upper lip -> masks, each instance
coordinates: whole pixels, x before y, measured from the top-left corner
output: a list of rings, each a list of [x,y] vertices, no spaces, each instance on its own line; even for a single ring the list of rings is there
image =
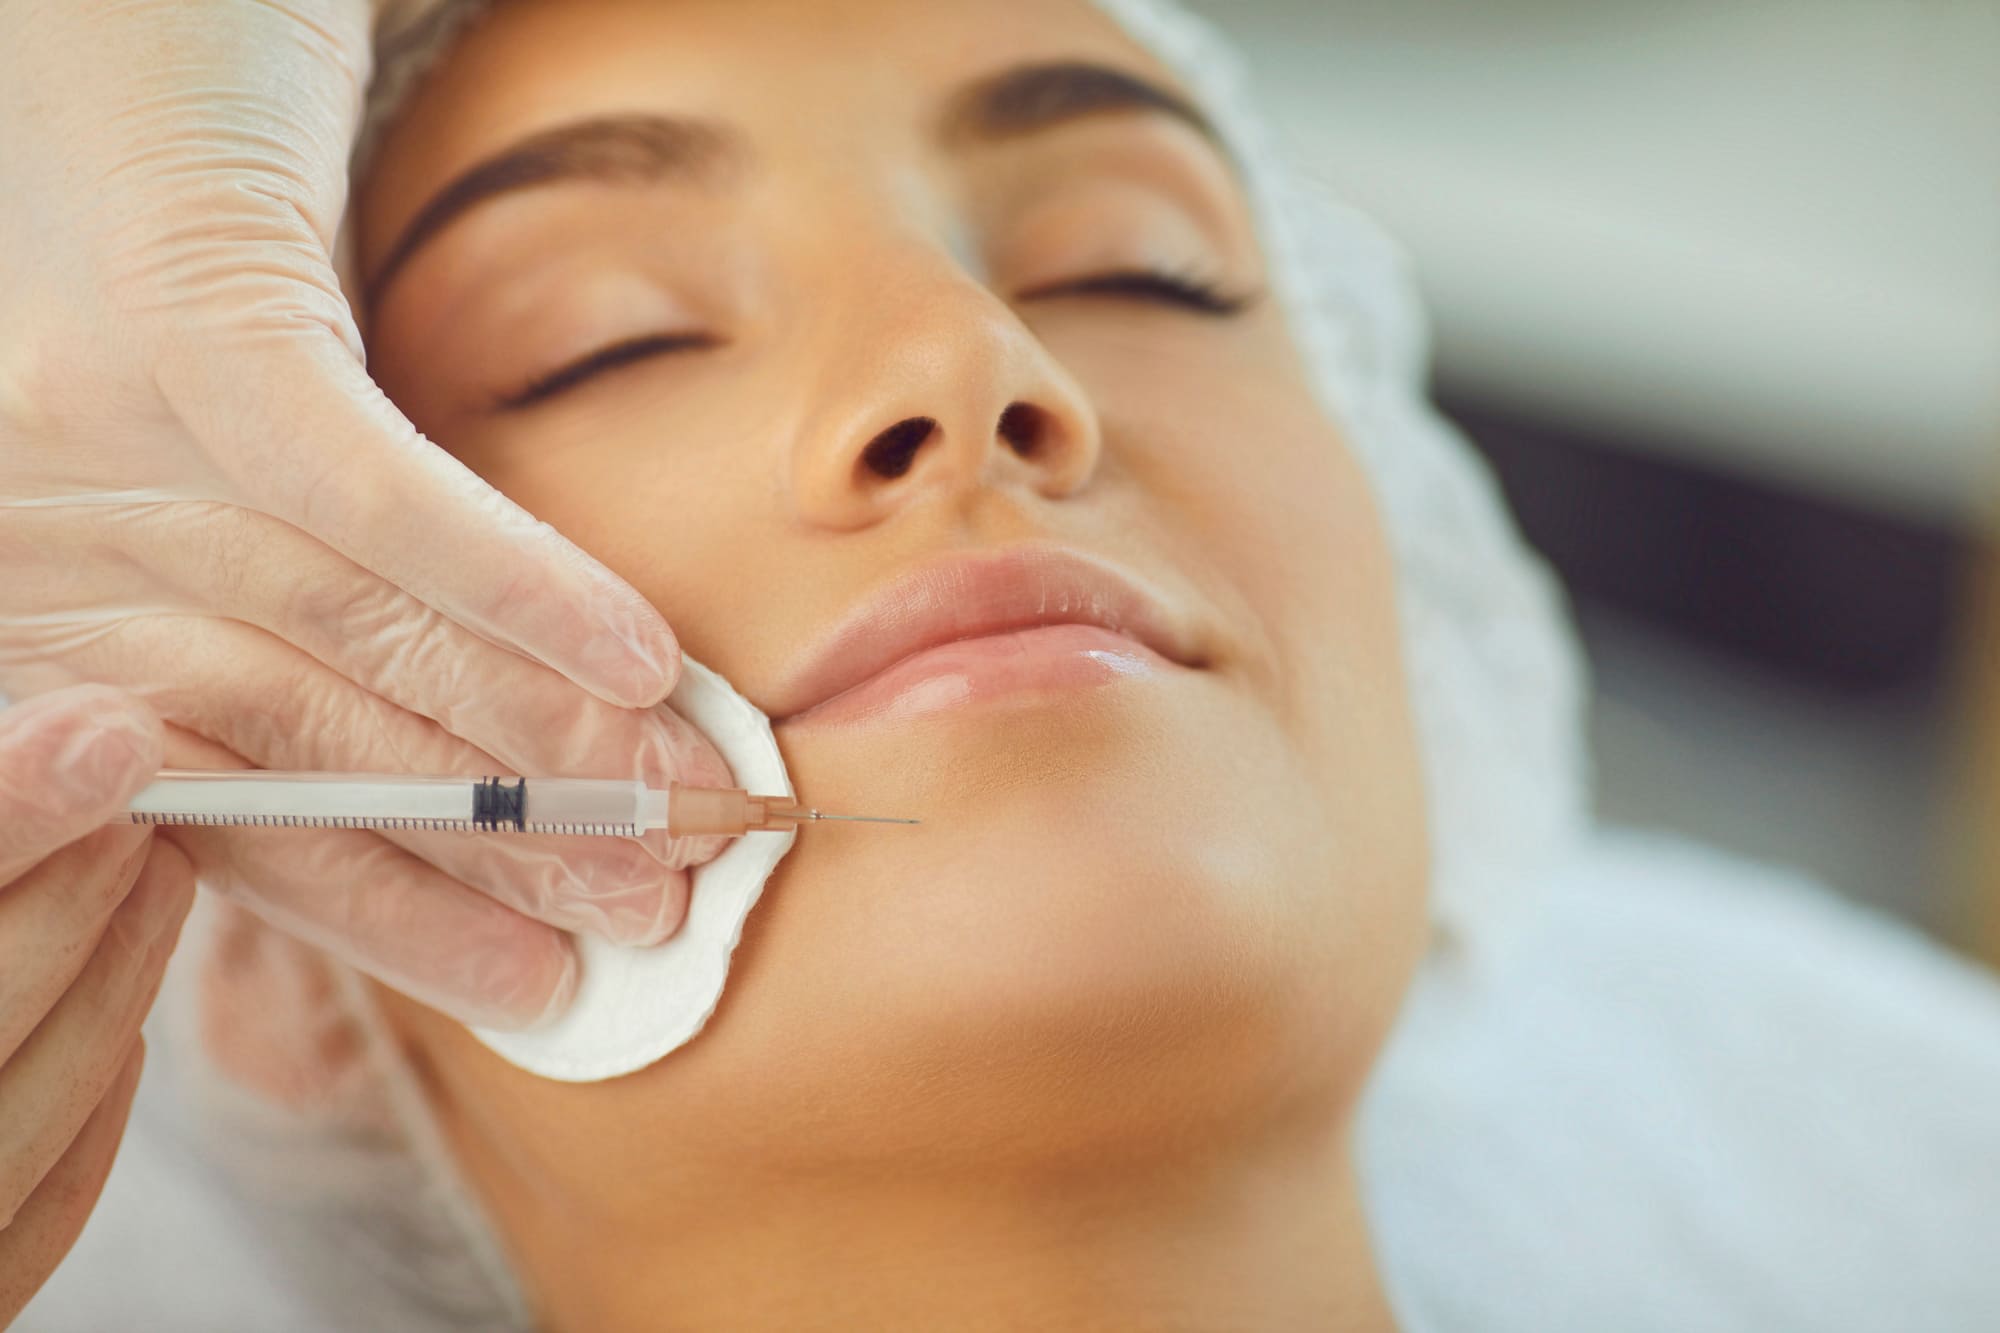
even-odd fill
[[[1017,547],[975,556],[940,560],[908,570],[840,619],[805,652],[773,693],[770,715],[782,722],[837,696],[907,657],[944,643],[1052,624],[1092,624],[1124,635],[1181,665],[1201,666],[1191,633],[1143,584],[1104,562],[1056,547]]]

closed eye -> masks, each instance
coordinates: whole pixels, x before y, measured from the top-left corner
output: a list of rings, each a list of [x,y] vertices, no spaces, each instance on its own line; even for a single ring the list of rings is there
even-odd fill
[[[1243,312],[1262,294],[1258,290],[1230,292],[1214,282],[1193,275],[1148,269],[1125,269],[1047,284],[1021,293],[1016,298],[1024,301],[1076,295],[1105,295],[1129,297],[1179,305],[1202,314],[1225,317]],[[609,370],[659,355],[718,347],[721,341],[705,332],[643,335],[606,345],[495,398],[492,405],[499,410],[517,410],[545,401]]]
[[[1029,300],[1071,295],[1101,295],[1126,296],[1178,304],[1204,314],[1227,316],[1242,312],[1257,299],[1258,291],[1229,292],[1213,281],[1191,274],[1149,269],[1123,269],[1045,285],[1020,294],[1017,299]]]
[[[520,388],[497,397],[492,405],[498,410],[516,410],[546,400],[606,371],[634,362],[667,353],[711,348],[720,345],[719,340],[705,332],[656,334],[626,339],[607,345],[532,380]]]

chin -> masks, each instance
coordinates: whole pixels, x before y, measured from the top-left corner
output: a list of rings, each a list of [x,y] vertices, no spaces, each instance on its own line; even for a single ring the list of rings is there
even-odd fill
[[[1012,1173],[1037,1165],[1076,1169],[1234,1142],[1289,1126],[1342,1120],[1392,1014],[1401,979],[1385,974],[1379,944],[1421,915],[1421,869],[1344,841],[1324,790],[1270,714],[1205,680],[1099,698],[1032,702],[928,720],[923,728],[824,734],[787,751],[796,781],[820,805],[923,817],[919,829],[807,830],[766,891],[731,985],[747,1030],[734,1031],[728,998],[712,1040],[782,1041],[804,1089],[819,1071],[833,1082],[811,1090],[821,1116],[847,1121],[831,1139],[859,1164],[907,1171],[983,1160]]]

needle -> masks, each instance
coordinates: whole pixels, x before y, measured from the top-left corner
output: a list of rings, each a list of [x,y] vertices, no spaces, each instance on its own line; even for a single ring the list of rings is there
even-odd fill
[[[913,825],[921,823],[916,819],[904,818],[824,814],[817,810],[810,810],[804,817],[816,820],[836,820],[854,822],[873,822]]]

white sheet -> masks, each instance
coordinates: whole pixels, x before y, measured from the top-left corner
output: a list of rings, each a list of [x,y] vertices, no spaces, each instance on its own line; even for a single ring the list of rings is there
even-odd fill
[[[1663,837],[1607,832],[1565,874],[1506,975],[1475,991],[1437,981],[1418,996],[1370,1092],[1361,1157],[1380,1257],[1410,1333],[1550,1333],[1557,1330],[1864,1333],[2000,1330],[2000,986],[1911,933],[1842,903],[1804,877]]]

